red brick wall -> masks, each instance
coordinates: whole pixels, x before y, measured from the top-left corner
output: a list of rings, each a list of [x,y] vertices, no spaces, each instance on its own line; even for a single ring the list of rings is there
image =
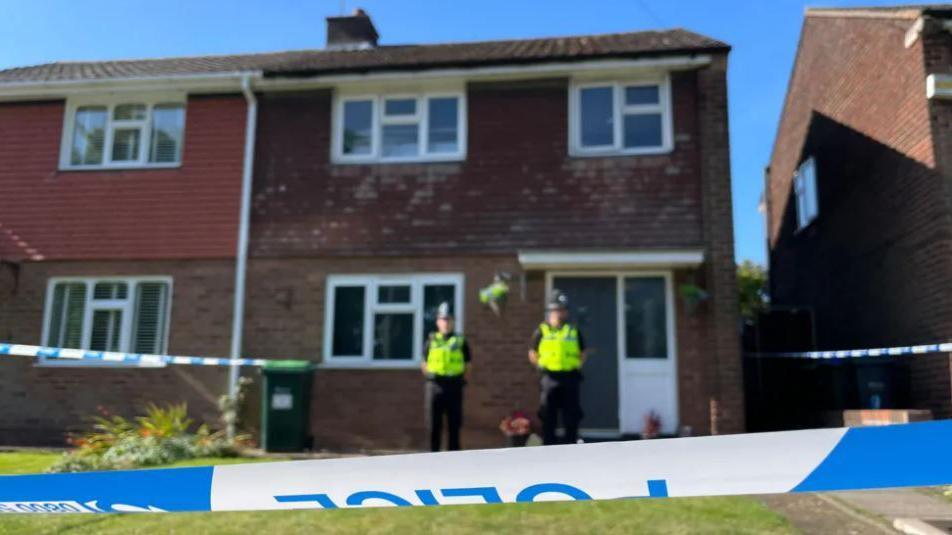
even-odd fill
[[[180,168],[112,171],[58,171],[64,107],[63,101],[0,104],[0,199],[16,199],[4,205],[0,219],[0,231],[11,230],[24,242],[24,256],[38,256],[49,260],[88,259],[226,258],[234,255],[241,183],[241,169],[244,143],[245,103],[241,96],[190,97],[187,106],[183,161]]]
[[[146,403],[188,403],[191,417],[217,425],[217,399],[226,389],[227,369],[184,366],[172,366],[160,369],[75,368],[36,367],[31,359],[6,356],[0,364],[0,444],[63,445],[64,433],[88,427],[88,420],[100,406],[115,414],[136,415]],[[173,277],[173,285],[169,345],[168,350],[173,354],[228,356],[234,269],[231,260],[215,261],[87,262],[59,262],[23,263],[15,289],[0,309],[8,312],[0,315],[0,341],[38,345],[42,333],[43,311],[48,278],[58,276],[165,275]],[[0,281],[0,297],[4,288]]]
[[[811,307],[815,317],[817,346],[822,349],[925,343],[946,340],[952,333],[952,297],[947,295],[952,273],[952,212],[949,205],[947,172],[938,165],[948,157],[932,137],[948,131],[949,121],[925,97],[925,75],[935,71],[923,58],[935,55],[935,27],[928,23],[924,35],[909,48],[904,47],[905,32],[914,23],[912,18],[829,17],[808,14],[804,23],[800,47],[774,149],[767,188],[772,302],[776,304]],[[937,355],[910,360],[912,403],[947,418],[952,412],[948,357]],[[803,157],[816,157],[819,217],[803,231],[797,232],[791,177]]]
[[[542,317],[544,306],[544,278],[541,272],[527,273],[526,300],[521,299],[521,270],[514,256],[482,255],[457,255],[390,258],[353,257],[312,259],[256,259],[250,263],[247,325],[245,344],[248,354],[278,358],[321,359],[322,351],[326,276],[333,274],[447,272],[464,274],[464,330],[474,349],[474,365],[466,392],[463,439],[465,448],[500,446],[499,421],[513,409],[522,409],[533,415],[538,407],[538,378],[526,358],[528,338]],[[321,369],[316,372],[312,394],[311,421],[316,447],[339,448],[367,447],[422,448],[426,444],[423,414],[423,381],[418,369],[405,370]],[[711,336],[715,325],[711,307],[703,304],[695,312],[685,310],[678,298],[676,312],[680,424],[690,426],[695,434],[710,433],[709,400],[714,395],[717,370],[712,357],[716,343]],[[514,274],[507,310],[500,318],[478,302],[478,289],[489,283],[496,270],[508,270]],[[688,272],[677,272],[676,282],[705,282]],[[737,410],[734,398],[726,404],[729,411]]]
[[[330,165],[331,92],[325,91],[268,94],[261,97],[251,249],[256,256],[431,253],[468,251],[505,252],[528,247],[651,248],[699,246],[703,244],[697,100],[698,76],[695,72],[672,73],[675,149],[671,154],[633,157],[575,158],[568,157],[567,79],[472,84],[468,86],[468,148],[466,161],[451,163],[364,165]],[[727,144],[724,122],[719,133]]]

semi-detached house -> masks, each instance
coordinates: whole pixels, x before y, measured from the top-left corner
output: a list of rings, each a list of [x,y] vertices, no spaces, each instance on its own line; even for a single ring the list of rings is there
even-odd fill
[[[589,436],[608,437],[639,433],[649,412],[660,414],[664,432],[741,432],[743,414],[733,261],[726,81],[728,45],[681,29],[577,37],[407,46],[380,45],[369,16],[330,17],[326,49],[248,55],[52,64],[0,71],[0,337],[19,343],[127,351],[228,356],[236,347],[232,342],[235,279],[245,283],[241,355],[319,361],[311,391],[310,429],[317,447],[416,447],[423,443],[421,352],[439,302],[449,301],[474,349],[474,368],[466,394],[464,446],[496,446],[500,418],[517,408],[533,413],[538,403],[537,375],[525,359],[529,335],[542,317],[546,295],[554,287],[566,292],[592,352],[583,387],[584,430]],[[144,369],[8,360],[0,372],[0,442],[53,443],[98,407],[126,413],[148,401],[186,401],[199,418],[214,418],[214,398],[226,389],[227,370],[175,367]],[[510,295],[499,314],[480,303],[478,293],[499,273],[509,273]],[[246,274],[235,272],[247,250]]]

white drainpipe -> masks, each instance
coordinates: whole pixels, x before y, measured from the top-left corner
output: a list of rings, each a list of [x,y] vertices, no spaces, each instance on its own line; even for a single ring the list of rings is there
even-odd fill
[[[244,152],[239,227],[236,256],[232,331],[230,349],[230,358],[236,359],[241,357],[246,273],[250,212],[257,116],[257,101],[251,87],[251,74],[242,77],[241,88],[247,103],[247,111]],[[229,371],[228,396],[233,399],[237,395],[240,367],[232,364]],[[227,431],[229,437],[233,437],[235,432],[233,423],[229,423]]]

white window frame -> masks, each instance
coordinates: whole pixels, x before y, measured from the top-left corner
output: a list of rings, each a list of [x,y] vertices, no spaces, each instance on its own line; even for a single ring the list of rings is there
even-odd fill
[[[187,99],[185,93],[164,93],[160,94],[117,94],[106,96],[69,97],[65,107],[59,166],[60,170],[93,170],[175,168],[180,167],[182,163],[187,126]],[[106,108],[106,118],[103,153],[103,161],[98,164],[71,164],[71,154],[77,108],[96,105]],[[183,121],[182,144],[179,161],[175,162],[148,162],[151,145],[152,123],[154,106],[163,104],[181,104],[183,108]],[[115,129],[131,128],[141,128],[139,156],[135,161],[112,161],[112,144]],[[124,104],[142,104],[146,106],[146,118],[142,120],[113,120],[115,107]]]
[[[467,105],[465,91],[400,92],[356,93],[335,92],[332,117],[332,132],[331,155],[332,162],[342,164],[391,163],[460,161],[466,159],[467,135]],[[434,153],[428,152],[429,118],[429,100],[437,98],[458,98],[457,120],[458,128],[458,145],[456,152]],[[369,100],[372,104],[371,139],[371,150],[369,154],[344,154],[343,149],[344,105],[348,102]],[[393,124],[417,124],[419,137],[418,154],[412,156],[386,157],[382,156],[382,134],[383,126]],[[384,101],[389,100],[412,99],[416,99],[416,114],[412,116],[384,117]]]
[[[457,273],[415,273],[404,274],[329,275],[326,282],[324,325],[323,360],[320,366],[327,368],[388,368],[397,369],[418,368],[422,359],[424,322],[423,313],[424,296],[423,287],[431,285],[452,285],[456,287],[454,308],[455,314],[455,331],[464,332],[464,275]],[[363,349],[363,355],[332,355],[336,287],[342,286],[361,286],[365,287]],[[374,313],[410,313],[414,314],[413,353],[411,359],[401,360],[388,359],[374,360],[373,355]],[[377,287],[408,284],[411,288],[410,303],[377,304]]]
[[[162,335],[162,345],[167,353],[169,339],[171,312],[173,300],[173,278],[169,276],[98,276],[92,277],[70,276],[68,277],[53,277],[48,280],[43,316],[42,336],[40,345],[45,346],[48,340],[56,285],[62,283],[86,283],[86,301],[84,311],[81,347],[68,349],[89,350],[91,339],[93,314],[95,310],[121,310],[123,314],[121,326],[119,353],[129,353],[135,310],[135,296],[136,286],[140,283],[163,283],[168,286],[164,321],[165,331]],[[80,367],[98,366],[111,367],[134,367],[138,365],[117,361],[57,359],[40,356],[37,365],[41,366]],[[101,300],[93,300],[93,289],[97,283],[126,283],[128,287],[126,299]]]
[[[818,216],[819,212],[816,167],[815,159],[811,156],[802,162],[798,167],[793,178],[796,209],[797,228],[798,232],[809,226]]]
[[[664,154],[672,151],[674,147],[673,124],[673,109],[671,96],[670,77],[666,74],[661,77],[604,80],[600,81],[588,80],[575,80],[570,84],[569,107],[569,155],[575,157],[587,157]],[[581,140],[581,92],[584,88],[611,87],[613,91],[613,126],[614,126],[612,145],[594,146],[583,146]],[[661,113],[662,143],[659,147],[642,147],[624,148],[623,116],[631,113]],[[624,88],[637,86],[657,86],[659,90],[659,104],[626,105],[624,101]]]

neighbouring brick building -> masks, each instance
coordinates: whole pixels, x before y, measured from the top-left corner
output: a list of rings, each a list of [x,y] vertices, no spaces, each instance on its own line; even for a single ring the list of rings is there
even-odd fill
[[[765,196],[767,210],[772,304],[812,310],[817,349],[860,348],[932,343],[952,337],[952,298],[948,295],[952,274],[952,110],[949,78],[952,73],[952,6],[807,10],[796,60],[767,176]],[[952,417],[949,354],[938,354],[905,359],[909,374],[908,401],[915,408],[930,408],[936,417]]]
[[[528,336],[542,318],[545,296],[554,287],[564,291],[593,351],[583,388],[584,434],[603,437],[637,434],[650,410],[660,413],[664,432],[738,432],[744,429],[733,256],[726,80],[728,45],[684,30],[545,39],[410,46],[381,46],[368,16],[330,17],[327,49],[239,56],[48,65],[0,71],[0,127],[0,164],[0,197],[20,200],[12,213],[0,215],[0,228],[17,234],[6,248],[15,284],[0,312],[0,335],[15,342],[96,346],[112,341],[122,350],[139,350],[137,344],[176,354],[227,355],[243,171],[252,172],[243,355],[318,361],[311,399],[311,430],[317,447],[420,447],[424,442],[420,354],[439,302],[449,301],[474,349],[474,369],[467,388],[464,446],[497,446],[499,421],[515,408],[534,413],[538,402],[537,378],[526,359]],[[0,443],[37,428],[50,437],[95,405],[129,405],[148,399],[195,399],[225,390],[223,373],[194,378],[194,370],[77,369],[7,363],[0,384],[0,396],[40,397],[55,409],[0,412]],[[511,275],[509,299],[499,315],[479,302],[478,292],[502,271]],[[242,168],[246,118],[255,116],[253,169]],[[684,285],[702,288],[708,298],[688,303],[678,291]],[[70,315],[85,301],[86,324]]]

